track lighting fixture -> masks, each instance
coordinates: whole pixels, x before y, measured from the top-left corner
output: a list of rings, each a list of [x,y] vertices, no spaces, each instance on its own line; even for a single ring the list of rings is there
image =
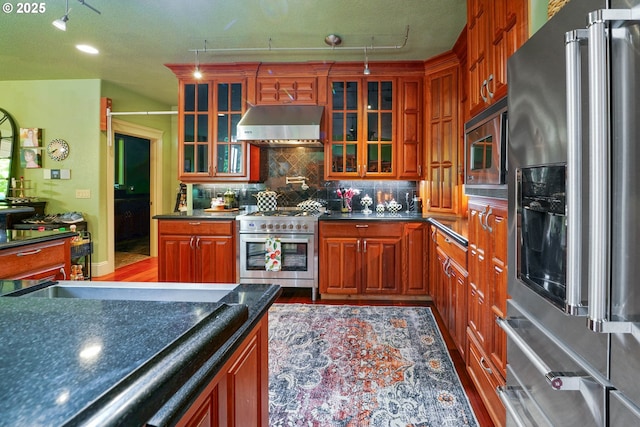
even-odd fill
[[[367,48],[365,45],[364,50],[365,56],[364,69],[363,74],[366,75],[370,75],[370,70],[368,64],[368,57],[367,52]]]
[[[54,21],[52,23],[55,27],[63,31],[66,31],[66,24],[69,20],[69,15],[70,9],[68,4],[68,0],[66,0],[65,5],[65,14],[61,18]],[[80,4],[87,7],[97,13],[101,15],[101,12],[92,6],[85,2],[85,0],[78,0]]]
[[[62,31],[66,31],[66,24],[69,19],[69,14],[70,10],[68,6],[68,0],[66,0],[65,14],[60,18],[53,21],[52,24],[53,25],[57,28]]]

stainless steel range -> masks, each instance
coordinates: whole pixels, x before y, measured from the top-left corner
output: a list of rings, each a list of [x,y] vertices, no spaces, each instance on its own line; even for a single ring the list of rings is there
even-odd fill
[[[245,284],[277,284],[283,287],[303,287],[312,289],[312,300],[316,301],[318,285],[318,215],[300,210],[282,208],[273,211],[255,212],[237,216],[239,250],[238,265],[238,282]],[[275,268],[273,262],[267,262],[272,258],[277,258],[278,262]]]

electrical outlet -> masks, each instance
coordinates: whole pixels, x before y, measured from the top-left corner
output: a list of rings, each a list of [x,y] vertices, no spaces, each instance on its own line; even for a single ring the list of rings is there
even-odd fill
[[[79,199],[88,199],[91,197],[90,194],[90,189],[76,189],[76,198]]]

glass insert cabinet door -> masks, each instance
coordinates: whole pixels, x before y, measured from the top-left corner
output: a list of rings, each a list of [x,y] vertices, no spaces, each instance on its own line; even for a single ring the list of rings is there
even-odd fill
[[[360,132],[359,129],[358,112],[359,104],[359,81],[334,81],[331,85],[331,139],[330,144],[331,172],[339,174],[357,174],[359,162],[358,141]]]
[[[183,126],[182,136],[183,148],[183,157],[182,172],[187,173],[209,173],[209,117],[210,95],[208,82],[200,84],[185,84],[183,98],[183,118],[182,122]]]
[[[236,126],[243,114],[244,86],[242,82],[188,82],[183,84],[182,119],[182,155],[181,176],[220,176],[233,177],[246,175],[246,144],[237,141]]]
[[[393,116],[394,98],[394,87],[393,81],[345,81],[332,81],[331,86],[331,107],[330,176],[391,176],[395,173],[393,160],[394,142]]]
[[[393,140],[394,136],[393,123],[393,83],[390,81],[369,81],[367,84],[367,118],[366,141],[366,168],[367,174],[393,174]]]
[[[216,151],[216,167],[215,171],[216,175],[228,174],[235,175],[243,175],[245,167],[244,156],[245,144],[237,141],[237,125],[242,116],[242,83],[217,83],[217,116]]]

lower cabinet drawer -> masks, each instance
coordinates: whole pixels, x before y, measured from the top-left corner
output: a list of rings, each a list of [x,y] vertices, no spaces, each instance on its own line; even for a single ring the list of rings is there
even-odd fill
[[[2,271],[2,277],[8,279],[41,278],[50,276],[52,271],[57,271],[67,265],[66,261],[70,256],[70,250],[69,239],[60,239],[47,242],[22,246],[17,248],[9,249],[0,252],[0,264],[3,266]]]
[[[506,410],[497,392],[497,388],[504,385],[504,382],[498,373],[497,369],[490,363],[489,359],[478,345],[472,332],[468,330],[467,333],[469,345],[469,349],[467,370],[479,393],[496,427],[502,427],[506,425]]]
[[[222,221],[200,220],[196,218],[192,220],[162,220],[158,222],[159,232],[161,234],[175,234],[198,235],[228,236],[234,234],[234,221]]]

